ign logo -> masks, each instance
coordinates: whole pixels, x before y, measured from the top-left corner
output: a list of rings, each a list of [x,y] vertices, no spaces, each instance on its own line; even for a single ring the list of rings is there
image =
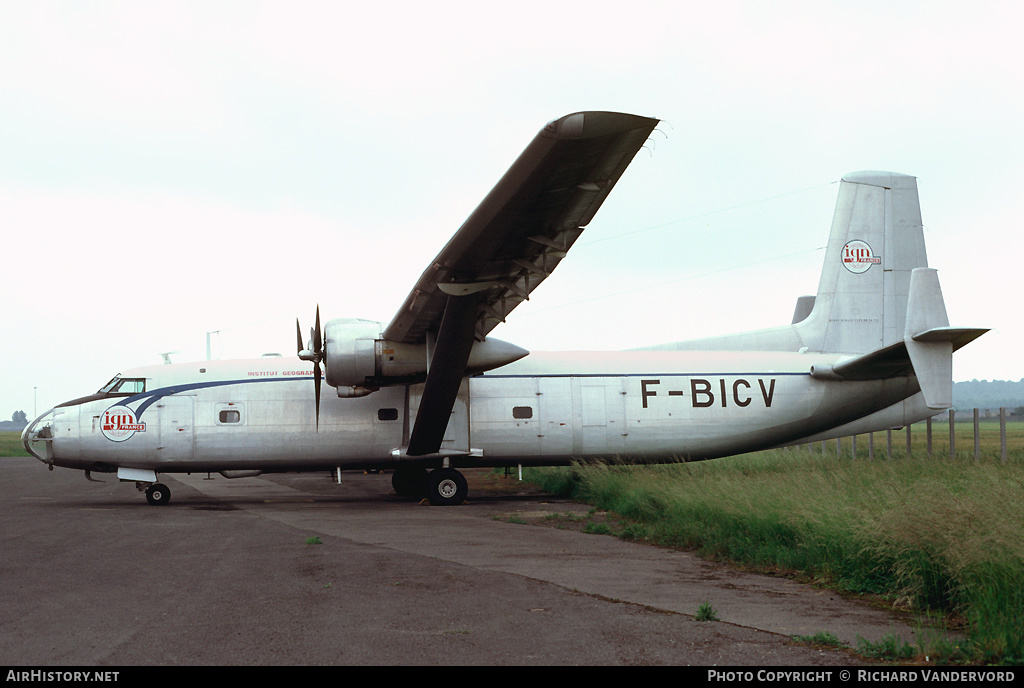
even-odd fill
[[[872,265],[881,263],[881,258],[874,255],[871,248],[866,242],[859,240],[852,240],[845,244],[842,250],[841,260],[844,267],[852,273],[859,274],[866,272]]]
[[[101,433],[109,440],[116,442],[126,441],[137,432],[145,432],[146,425],[136,418],[135,412],[125,406],[113,406],[104,413],[101,424]]]

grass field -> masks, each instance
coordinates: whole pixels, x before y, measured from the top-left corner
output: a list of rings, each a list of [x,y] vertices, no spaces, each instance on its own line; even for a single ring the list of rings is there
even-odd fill
[[[23,456],[28,455],[21,443],[20,436],[20,432],[14,432],[4,431],[0,433],[0,457]]]
[[[866,460],[867,438],[858,443],[859,459],[851,459],[847,440],[843,459],[836,456],[835,445],[783,449],[712,461],[655,466],[595,466],[530,470],[525,477],[551,491],[567,495],[622,516],[619,536],[691,550],[710,558],[736,562],[763,571],[791,575],[846,592],[881,595],[893,605],[925,615],[939,614],[966,634],[966,643],[956,645],[933,633],[918,649],[920,654],[948,662],[1019,662],[1024,660],[1024,425],[1014,429],[1014,442],[1005,465],[1000,459],[997,421],[994,452],[990,436],[983,441],[983,457],[975,461],[970,434],[955,458],[938,452],[930,458],[914,444],[911,457],[894,440],[893,459],[885,459],[885,432],[875,444],[875,461]]]

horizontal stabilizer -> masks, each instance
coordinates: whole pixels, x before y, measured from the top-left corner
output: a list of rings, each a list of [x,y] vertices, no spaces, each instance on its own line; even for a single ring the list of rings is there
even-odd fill
[[[928,268],[915,268],[911,275],[903,340],[862,355],[850,357],[826,367],[812,366],[811,373],[814,378],[830,380],[870,380],[911,375],[916,375],[926,405],[932,409],[943,409],[952,407],[952,353],[985,333],[987,329],[950,327],[936,271]]]
[[[933,342],[942,341],[952,343],[954,352],[973,341],[990,330],[987,328],[969,328],[947,327],[933,328],[912,336],[913,340],[919,342]]]
[[[882,379],[913,374],[912,363],[904,341],[863,355],[844,359],[829,367],[812,366],[811,375],[819,379],[860,381]]]

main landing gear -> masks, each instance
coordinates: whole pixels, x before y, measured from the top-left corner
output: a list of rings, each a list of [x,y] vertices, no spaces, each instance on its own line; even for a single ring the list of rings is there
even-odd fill
[[[392,476],[392,485],[397,495],[408,497],[419,497],[426,496],[433,506],[454,506],[464,502],[468,493],[468,485],[464,476],[457,470],[450,468],[438,468],[429,472],[424,468],[416,467],[414,468],[400,468],[395,470]]]

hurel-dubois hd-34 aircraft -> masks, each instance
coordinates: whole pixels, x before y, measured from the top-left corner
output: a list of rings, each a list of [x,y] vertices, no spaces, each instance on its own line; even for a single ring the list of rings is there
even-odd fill
[[[622,352],[531,353],[489,335],[559,265],[659,121],[627,114],[583,111],[548,123],[422,274],[390,323],[334,318],[321,328],[319,313],[306,343],[299,329],[297,357],[159,365],[122,372],[94,394],[60,404],[33,421],[22,434],[25,448],[51,468],[61,466],[135,482],[153,504],[167,504],[171,492],[158,481],[161,473],[217,472],[229,479],[278,472],[390,469],[396,494],[427,497],[435,505],[461,504],[467,496],[467,482],[457,468],[568,464],[576,459],[645,462],[700,460],[904,426],[952,406],[952,353],[987,330],[950,327],[935,269],[927,267],[916,179],[899,173],[861,172],[843,176],[816,297],[800,297],[791,325]]]

